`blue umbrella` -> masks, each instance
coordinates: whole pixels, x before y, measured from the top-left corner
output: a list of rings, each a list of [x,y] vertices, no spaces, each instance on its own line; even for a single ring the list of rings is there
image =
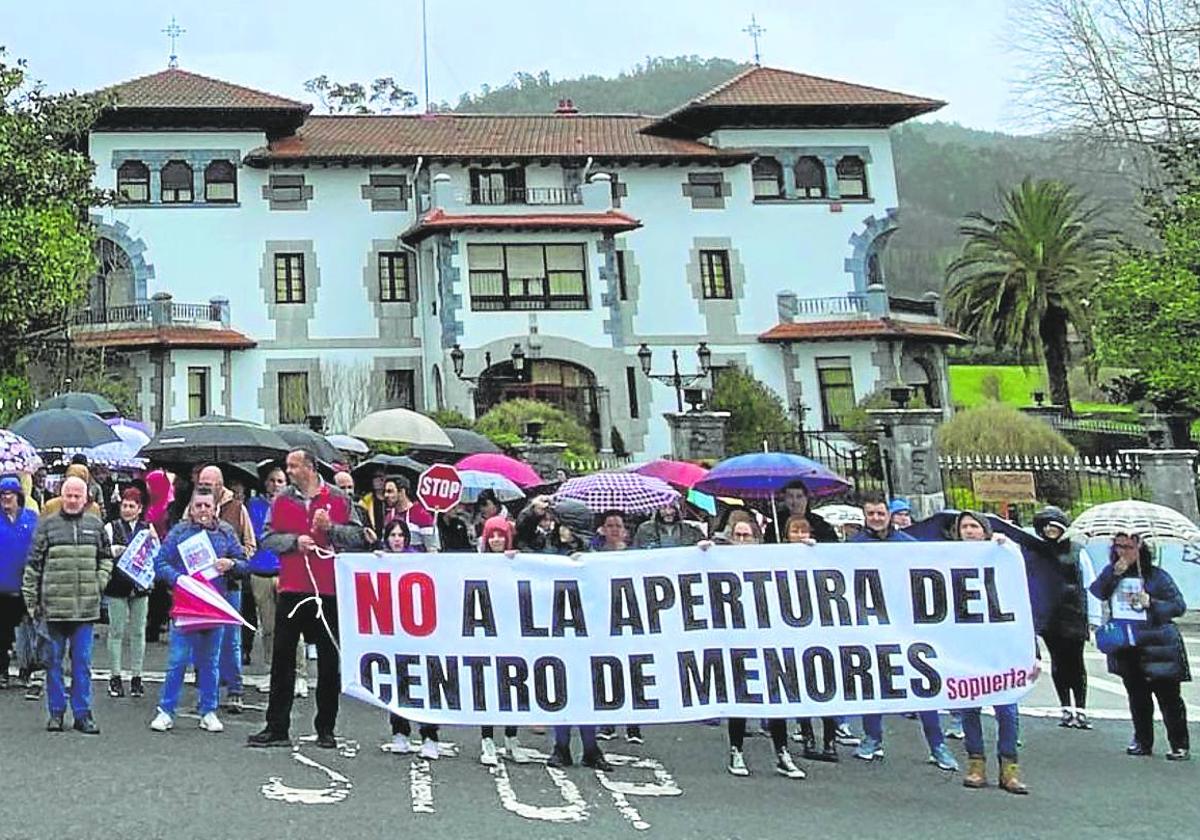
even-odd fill
[[[462,502],[473,504],[477,502],[481,493],[485,490],[490,490],[494,492],[501,503],[516,501],[525,498],[525,493],[514,483],[503,476],[475,470],[460,470],[459,475],[463,485]]]
[[[1056,572],[1054,558],[1049,545],[1039,537],[1024,530],[993,514],[984,514],[994,533],[1003,534],[1019,546],[1024,557],[1035,630],[1039,632],[1046,626],[1063,594],[1063,578]],[[958,510],[944,510],[910,526],[903,531],[921,541],[948,541],[955,522],[959,514]]]
[[[809,495],[815,497],[835,495],[851,488],[851,483],[839,476],[817,461],[790,453],[765,452],[741,455],[719,462],[706,477],[695,484],[691,489],[714,496],[725,496],[746,499],[771,499],[786,486],[797,480],[802,481]]]

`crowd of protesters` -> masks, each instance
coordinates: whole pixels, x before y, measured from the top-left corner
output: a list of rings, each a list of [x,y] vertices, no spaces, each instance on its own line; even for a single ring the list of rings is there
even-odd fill
[[[340,686],[334,556],[339,552],[374,550],[383,555],[447,551],[488,553],[501,564],[519,552],[569,555],[638,549],[728,545],[907,542],[913,519],[907,501],[866,494],[854,516],[830,523],[813,504],[802,481],[793,482],[767,507],[731,506],[710,517],[687,505],[667,505],[645,518],[619,510],[595,512],[578,502],[538,494],[518,505],[504,505],[490,490],[444,514],[433,515],[415,499],[408,479],[379,469],[356,477],[343,469],[325,470],[307,450],[296,449],[281,463],[264,463],[256,477],[208,463],[174,475],[158,469],[127,483],[92,474],[86,463],[71,463],[53,495],[37,477],[0,476],[0,688],[10,688],[13,647],[44,648],[44,674],[19,666],[14,681],[31,701],[45,699],[49,732],[63,732],[68,709],[75,731],[99,734],[90,696],[94,625],[106,621],[110,698],[130,697],[143,698],[146,643],[167,636],[166,668],[150,729],[162,733],[174,727],[187,668],[196,673],[200,729],[216,733],[225,728],[216,713],[244,714],[244,672],[256,644],[270,673],[264,728],[247,739],[256,748],[290,744],[293,702],[308,695],[308,661],[316,656],[315,729],[318,747],[335,748]],[[1147,624],[1137,644],[1108,655],[1108,669],[1125,684],[1135,733],[1127,754],[1149,756],[1154,746],[1153,703],[1163,715],[1172,761],[1190,757],[1185,707],[1179,688],[1190,676],[1183,640],[1173,621],[1185,611],[1184,600],[1168,573],[1153,563],[1150,547],[1137,533],[1119,534],[1096,575],[1081,560],[1081,547],[1066,539],[1068,518],[1057,508],[1046,508],[1033,519],[1037,547],[1061,579],[1056,602],[1030,645],[1049,656],[1064,729],[1089,730],[1084,645],[1099,622],[1087,594],[1103,605],[1125,579],[1138,578],[1133,608],[1144,612]],[[745,737],[752,728],[770,736],[776,773],[787,778],[805,778],[788,741],[797,743],[805,760],[838,761],[838,746],[853,747],[852,757],[869,763],[884,757],[883,717],[864,714],[859,737],[847,718],[823,718],[799,720],[791,734],[785,719],[728,721],[728,773],[749,776]],[[177,578],[188,573],[179,546],[203,532],[217,559],[206,575],[229,604],[258,626],[257,634],[232,625],[184,631],[169,621],[170,593]],[[937,712],[911,714],[922,726],[930,763],[950,774],[961,770],[947,740],[963,740],[966,756],[963,786],[980,789],[988,784],[981,709],[955,711],[945,729]],[[1014,794],[1028,793],[1018,765],[1019,710],[1012,704],[995,707],[999,787]],[[579,729],[585,767],[611,769],[599,743],[619,736],[614,727],[553,727],[548,765],[571,766],[571,729]],[[114,566],[139,533],[151,528],[161,543],[154,558],[155,585],[144,588]],[[418,723],[418,739],[409,720],[391,715],[392,751],[438,758],[438,727]],[[993,531],[990,516],[964,510],[954,517],[944,539],[1004,543],[1020,562],[1020,548]],[[492,725],[480,731],[479,762],[526,761],[516,727],[505,727],[501,750]],[[631,745],[645,742],[641,726],[627,726],[623,737]]]

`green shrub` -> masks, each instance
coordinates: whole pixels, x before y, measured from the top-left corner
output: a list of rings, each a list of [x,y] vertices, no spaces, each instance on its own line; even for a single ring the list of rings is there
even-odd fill
[[[544,441],[565,442],[568,446],[566,457],[590,457],[595,455],[595,450],[590,432],[572,416],[557,407],[539,401],[524,399],[514,399],[499,403],[476,421],[474,430],[486,436],[499,446],[509,448],[522,441],[526,424],[532,420],[541,420],[544,424],[540,437]]]
[[[472,430],[474,426],[474,422],[461,413],[456,410],[450,409],[443,409],[426,413],[430,420],[431,419],[441,428],[452,428]]]
[[[996,372],[988,372],[982,376],[979,382],[979,389],[982,396],[989,401],[997,402],[1001,401],[1002,395],[1002,389],[1000,377]]]
[[[1010,405],[995,402],[958,412],[938,429],[937,436],[940,452],[949,455],[1055,455],[1066,456],[1075,454],[1075,450],[1063,436],[1044,421],[1023,413]]]
[[[730,412],[730,417],[727,426],[726,451],[729,456],[762,450],[762,441],[772,436],[792,431],[793,427],[788,417],[782,401],[776,393],[747,372],[735,367],[724,369],[717,375],[710,403],[712,410]]]

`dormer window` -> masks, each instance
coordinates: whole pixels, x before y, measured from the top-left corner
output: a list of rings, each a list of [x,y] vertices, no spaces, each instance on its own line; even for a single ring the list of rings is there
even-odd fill
[[[144,204],[150,201],[149,170],[145,164],[137,160],[126,160],[119,167],[117,173],[117,192],[121,201],[125,203]]]
[[[761,157],[752,162],[753,195],[755,199],[766,198],[779,198],[783,193],[783,170],[778,160],[772,157]]]
[[[864,161],[856,155],[848,155],[839,159],[836,165],[837,180],[840,197],[848,199],[864,199],[869,197],[866,176],[866,170]]]
[[[823,199],[827,197],[826,171],[824,163],[818,158],[814,156],[806,156],[798,159],[794,167],[797,194],[799,198],[810,199]]]
[[[236,169],[232,162],[225,160],[214,160],[206,166],[204,175],[205,183],[205,202],[210,203],[233,203],[237,201],[237,180]]]
[[[172,160],[165,164],[160,172],[161,184],[160,199],[162,203],[190,203],[194,201],[193,184],[193,171],[190,165],[180,160]]]

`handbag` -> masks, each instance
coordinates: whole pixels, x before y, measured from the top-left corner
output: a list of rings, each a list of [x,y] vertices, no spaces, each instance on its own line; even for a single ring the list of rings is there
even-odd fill
[[[1095,632],[1095,642],[1101,652],[1107,654],[1114,654],[1136,646],[1136,636],[1132,622],[1111,619],[1104,624],[1097,628]]]

